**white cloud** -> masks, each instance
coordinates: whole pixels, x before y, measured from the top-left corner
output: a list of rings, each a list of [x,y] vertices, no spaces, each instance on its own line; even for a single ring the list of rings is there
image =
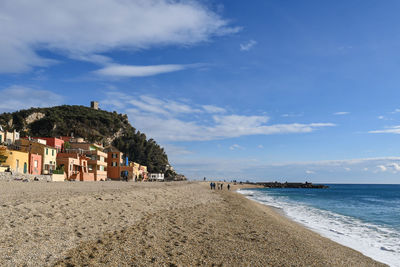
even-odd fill
[[[50,91],[44,90],[34,89],[27,87],[15,85],[0,91],[0,94],[2,101],[0,101],[0,112],[7,112],[34,107],[44,107],[55,106],[61,104],[63,100],[63,97]]]
[[[382,120],[386,118],[385,117],[381,115],[382,116],[378,116],[378,119]]]
[[[261,144],[257,146],[258,148],[263,149],[265,147]]]
[[[188,150],[184,147],[178,146],[171,144],[163,144],[162,146],[165,150],[169,157],[173,156],[171,157],[175,156],[188,155],[194,153]]]
[[[149,96],[141,96],[125,95],[115,91],[113,92],[108,92],[105,100],[100,103],[111,108],[117,107],[118,108],[124,107],[125,111],[133,123],[133,125],[153,138],[164,141],[198,141],[222,139],[250,135],[262,135],[292,133],[308,133],[314,131],[319,128],[325,127],[336,126],[331,123],[316,123],[302,124],[300,123],[267,125],[269,118],[266,116],[249,116],[233,114],[225,115],[210,114],[211,110],[197,105],[190,105],[185,102],[179,102],[174,100],[160,99]],[[203,119],[193,118],[194,114],[202,115]],[[214,112],[223,111],[218,109],[213,108]],[[117,105],[113,105],[116,101]]]
[[[240,44],[240,50],[243,51],[248,51],[254,47],[257,43],[255,40],[251,40],[245,43]]]
[[[314,174],[316,172],[309,170],[304,171],[308,174]]]
[[[350,114],[350,112],[346,112],[342,111],[343,112],[335,112],[334,115],[346,115]]]
[[[393,126],[389,127],[386,129],[381,130],[377,130],[369,131],[369,133],[385,133],[400,134],[400,125],[398,126]]]
[[[400,171],[400,165],[397,163],[394,162],[386,165],[387,167],[392,169],[395,173]]]
[[[234,144],[230,146],[229,149],[233,151],[234,150],[239,150],[237,149],[242,150],[245,148],[237,144]]]
[[[385,172],[387,169],[387,167],[383,165],[378,165],[377,167],[380,171]]]
[[[227,111],[223,108],[212,105],[203,105],[202,107],[206,112],[211,113],[224,113]]]
[[[72,58],[104,64],[112,60],[101,54],[117,49],[131,50],[146,49],[154,46],[177,45],[187,46],[208,40],[212,37],[238,32],[240,28],[230,26],[228,21],[199,1],[141,0],[122,1],[118,0],[74,0],[64,1],[42,0],[29,1],[19,0],[2,0],[0,4],[0,33],[1,37],[0,48],[0,72],[10,73],[25,71],[35,66],[45,66],[51,64],[52,60],[44,58],[36,52],[40,50],[47,50],[66,55]]]
[[[183,70],[188,67],[184,65],[161,65],[143,66],[123,65],[113,64],[93,72],[98,75],[118,77],[140,77],[157,75],[159,74]]]

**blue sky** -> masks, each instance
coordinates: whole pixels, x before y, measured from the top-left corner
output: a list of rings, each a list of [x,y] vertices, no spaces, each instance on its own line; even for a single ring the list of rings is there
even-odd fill
[[[37,0],[33,1],[5,0],[0,2],[0,95],[0,111],[12,111],[33,106],[49,106],[61,104],[88,105],[91,100],[99,100],[101,108],[127,114],[133,126],[156,140],[166,148],[171,162],[177,170],[191,178],[218,177],[254,180],[301,181],[355,183],[400,183],[399,135],[400,131],[399,49],[400,45],[398,10],[400,6],[398,1],[282,1],[275,0],[223,1],[112,0],[64,1]]]

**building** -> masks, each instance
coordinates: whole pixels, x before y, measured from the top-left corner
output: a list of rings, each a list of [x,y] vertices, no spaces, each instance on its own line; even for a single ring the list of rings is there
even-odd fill
[[[150,173],[149,176],[149,181],[164,181],[164,173]]]
[[[2,127],[1,125],[0,128],[0,144],[4,143],[5,141],[5,132]]]
[[[37,154],[41,156],[42,158],[42,174],[51,174],[54,169],[55,171],[56,167],[57,152],[55,148],[46,145],[46,140],[38,139],[20,139],[16,144],[18,145],[21,151],[26,152],[33,154]]]
[[[147,166],[141,165],[140,164],[139,170],[141,177],[142,175],[143,181],[144,181],[148,180],[148,175]]]
[[[107,172],[108,178],[115,180],[126,179],[136,181],[141,181],[147,179],[147,167],[134,162],[129,162],[128,157],[124,158],[122,153],[116,148],[111,146],[104,149],[108,153],[107,168]]]
[[[108,154],[102,151],[105,149],[101,145],[92,143],[82,142],[69,142],[70,149],[64,150],[69,153],[78,153],[84,155],[88,158],[88,167],[89,173],[93,173],[95,181],[106,180],[108,176],[107,175],[107,171],[108,163],[107,165]]]
[[[7,157],[6,161],[2,164],[2,166],[9,167],[12,172],[18,173],[22,173],[26,174],[28,173],[29,155],[28,153],[15,150],[10,150],[6,148],[8,147],[3,146],[1,148],[0,146],[1,154]]]
[[[97,110],[99,109],[99,103],[96,101],[91,101],[91,108]]]
[[[121,166],[123,166],[123,153],[114,147],[108,147],[104,150],[108,153],[107,160],[107,177],[114,180],[120,180],[123,175],[123,173],[121,176]]]
[[[19,132],[16,131],[10,132],[3,130],[3,129],[0,125],[0,143],[4,143],[9,145],[13,144],[18,140],[20,139],[20,135]]]
[[[36,139],[45,140],[47,145],[52,147],[56,149],[57,153],[60,153],[64,148],[64,140],[58,138],[52,137],[38,137],[34,139]]]
[[[78,153],[57,153],[57,166],[64,169],[65,176],[67,180],[84,181],[95,181],[94,173],[89,173],[88,162],[89,158],[82,154]]]
[[[38,154],[30,153],[29,156],[29,174],[36,175],[40,175],[42,172],[42,156]]]

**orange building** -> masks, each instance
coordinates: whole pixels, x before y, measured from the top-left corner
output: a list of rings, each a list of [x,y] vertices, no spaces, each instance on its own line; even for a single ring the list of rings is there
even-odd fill
[[[64,170],[67,180],[84,181],[95,181],[94,173],[90,173],[88,167],[88,162],[89,158],[84,155],[77,153],[57,153],[57,166],[64,167]]]
[[[141,181],[147,179],[147,167],[139,165],[138,163],[130,162],[127,163],[127,158],[123,159],[123,153],[118,150],[117,148],[113,147],[109,147],[104,150],[108,152],[107,167],[107,174],[108,178],[115,180],[126,179],[136,181],[141,177]]]
[[[120,180],[121,176],[121,166],[123,166],[123,153],[114,147],[109,147],[105,149],[105,153],[106,151],[108,155],[107,158],[107,177],[114,180]]]
[[[97,144],[84,142],[84,139],[75,142],[74,143],[71,138],[70,143],[70,149],[65,149],[66,152],[71,153],[78,153],[84,155],[88,158],[88,168],[89,172],[94,174],[95,181],[106,180],[107,178],[107,165],[108,167],[107,160],[108,154],[102,151],[105,149],[101,145]]]

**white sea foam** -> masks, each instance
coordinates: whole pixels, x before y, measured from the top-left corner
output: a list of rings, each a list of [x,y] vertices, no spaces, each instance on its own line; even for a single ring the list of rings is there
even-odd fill
[[[336,242],[359,251],[365,255],[394,267],[400,267],[400,232],[393,229],[364,222],[352,217],[342,215],[329,211],[319,209],[295,202],[291,201],[283,196],[275,197],[264,191],[248,190],[241,190],[238,192],[245,195],[249,198],[263,204],[279,208],[281,208],[288,217],[304,225],[308,228]]]

